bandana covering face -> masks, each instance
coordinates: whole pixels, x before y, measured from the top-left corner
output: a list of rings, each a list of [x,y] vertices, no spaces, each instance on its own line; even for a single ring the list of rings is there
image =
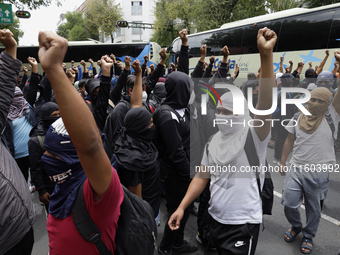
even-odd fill
[[[73,204],[77,196],[77,191],[79,187],[87,178],[83,170],[78,157],[76,149],[71,141],[61,117],[58,120],[53,123],[47,132],[45,137],[44,146],[47,151],[61,158],[61,159],[44,154],[41,159],[44,167],[51,180],[56,183],[54,190],[50,198],[49,213],[55,217],[64,219],[70,214]]]
[[[226,115],[216,114],[216,119],[221,119],[229,121],[227,124],[218,124],[219,130],[216,134],[212,139],[209,145],[209,150],[211,159],[214,163],[222,166],[230,164],[233,160],[240,156],[243,150],[246,140],[247,134],[249,129],[248,122],[251,118],[249,115],[248,105],[245,102],[244,112],[245,110],[245,115]],[[233,100],[231,91],[226,93],[221,96],[222,105],[218,102],[217,108],[222,107],[230,111],[233,111]],[[233,123],[237,122],[243,124],[234,124],[230,125],[231,121]]]
[[[23,115],[24,110],[29,108],[29,104],[28,103],[23,96],[23,94],[20,88],[16,87],[15,89],[14,96],[17,96],[19,97],[14,97],[12,103],[10,107],[10,110],[8,114],[7,118],[13,121],[14,120],[22,117]],[[17,95],[22,95],[20,96]]]
[[[327,111],[330,104],[332,95],[328,89],[324,87],[320,87],[315,89],[311,92],[311,98],[314,98],[323,100],[327,102],[326,104],[322,104],[318,102],[313,102],[309,101],[306,108],[312,115],[308,116],[302,113],[300,117],[298,125],[301,130],[308,133],[313,133],[317,130],[321,123]]]

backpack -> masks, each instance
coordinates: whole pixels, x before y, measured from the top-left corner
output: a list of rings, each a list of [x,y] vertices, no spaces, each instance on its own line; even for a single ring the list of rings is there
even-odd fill
[[[45,135],[42,136],[40,135],[37,136],[39,144],[39,145],[42,150],[43,152],[44,150],[44,143]]]
[[[115,240],[116,246],[115,255],[131,255],[140,254],[143,250],[143,254],[150,255],[154,254],[156,247],[157,228],[153,211],[149,203],[141,199],[137,196],[131,193],[127,188],[122,185],[124,193],[124,197],[121,208]],[[113,255],[101,239],[101,234],[89,215],[84,201],[83,190],[84,182],[78,189],[77,197],[72,208],[72,214],[74,223],[81,236],[87,241],[94,243],[100,255]]]
[[[326,120],[331,130],[333,139],[333,143],[335,156],[338,150],[338,145],[334,136],[335,130],[335,126],[333,120],[329,111],[327,110],[326,114],[325,115]],[[293,117],[293,118],[297,123],[298,118],[301,114],[303,112],[297,112]]]

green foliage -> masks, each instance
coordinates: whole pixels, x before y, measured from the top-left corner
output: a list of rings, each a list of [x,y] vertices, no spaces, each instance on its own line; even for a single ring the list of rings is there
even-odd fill
[[[267,2],[267,6],[271,11],[272,12],[277,12],[289,9],[295,8],[301,6],[302,2],[301,1],[291,0],[268,0]]]
[[[13,14],[13,24],[4,24],[0,23],[0,29],[8,29],[13,33],[14,37],[18,44],[19,46],[19,38],[22,38],[24,34],[24,33],[19,27],[20,22],[18,18],[17,19],[14,13]]]
[[[156,42],[164,46],[169,46],[173,39],[177,37],[178,33],[181,29],[186,28],[189,33],[199,32],[219,28],[222,24],[257,16],[266,14],[269,9],[271,13],[302,6],[315,7],[339,2],[339,0],[159,0],[154,11],[155,15],[155,22],[154,24],[155,30],[151,40]],[[171,27],[175,31],[171,38]]]
[[[9,0],[3,1],[5,0],[0,0],[0,3],[12,4],[18,8],[18,9],[22,10],[26,7],[31,10],[33,9],[37,9],[41,6],[48,6],[51,4],[52,0]],[[59,6],[61,5],[61,1],[59,0],[55,0],[56,4]]]
[[[100,31],[106,35],[110,35],[113,43],[113,38],[112,33],[116,31],[117,27],[116,26],[116,22],[122,18],[122,10],[119,6],[119,4],[115,4],[114,0],[89,0],[86,9],[86,18],[89,24],[93,26],[98,27]]]
[[[87,21],[87,20],[82,18],[82,13],[74,11],[75,12],[67,12],[65,15],[66,20],[67,18],[67,23],[60,25],[57,29],[57,34],[69,40],[70,41],[83,41],[88,39],[86,38],[91,38],[97,40],[98,40],[98,28],[91,25]]]
[[[259,15],[266,14],[265,5],[264,6],[265,0],[161,0],[156,4],[155,15],[155,31],[151,40],[155,41],[161,45],[171,45],[171,32],[167,31],[173,26],[173,30],[176,30],[173,35],[173,40],[181,29],[186,28],[189,34],[191,33],[204,31],[217,28],[226,23]]]

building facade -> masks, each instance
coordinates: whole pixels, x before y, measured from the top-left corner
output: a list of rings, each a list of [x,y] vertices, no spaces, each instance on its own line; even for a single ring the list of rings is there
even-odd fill
[[[123,16],[122,20],[130,22],[135,22],[153,24],[154,20],[155,20],[154,13],[156,5],[156,0],[141,0],[137,1],[131,0],[115,0],[115,4],[119,4],[122,10]],[[113,33],[114,41],[116,43],[138,42],[145,41],[149,41],[153,33],[153,29],[129,28],[117,28],[117,31]],[[100,35],[100,41],[104,43],[111,43],[111,37],[109,36]],[[76,10],[80,12],[85,13],[86,7],[86,0],[85,2]]]

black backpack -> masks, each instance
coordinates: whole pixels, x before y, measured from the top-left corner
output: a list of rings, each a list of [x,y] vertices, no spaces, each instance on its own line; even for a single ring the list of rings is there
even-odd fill
[[[154,132],[153,142],[156,147],[158,151],[158,158],[160,158],[161,159],[165,153],[165,149],[164,146],[161,141],[160,132],[158,126],[159,113],[162,111],[169,111],[175,114],[177,117],[179,121],[180,128],[179,133],[180,131],[180,135],[184,133],[183,128],[184,125],[183,125],[186,121],[186,116],[185,114],[182,118],[179,114],[175,109],[168,105],[160,105],[155,111],[152,116],[153,117],[153,121],[156,127],[155,134]],[[188,155],[188,158],[190,158],[190,154]],[[188,110],[186,107],[186,111]]]
[[[140,254],[142,250],[144,255],[153,255],[156,248],[156,244],[157,228],[153,211],[149,203],[143,200],[130,192],[127,188],[122,185],[124,193],[124,198],[121,207],[115,239],[116,248],[115,255],[131,255]],[[101,239],[101,234],[89,215],[84,201],[83,190],[84,183],[78,188],[78,194],[72,209],[73,221],[78,231],[85,240],[94,243],[100,255],[113,255]]]

